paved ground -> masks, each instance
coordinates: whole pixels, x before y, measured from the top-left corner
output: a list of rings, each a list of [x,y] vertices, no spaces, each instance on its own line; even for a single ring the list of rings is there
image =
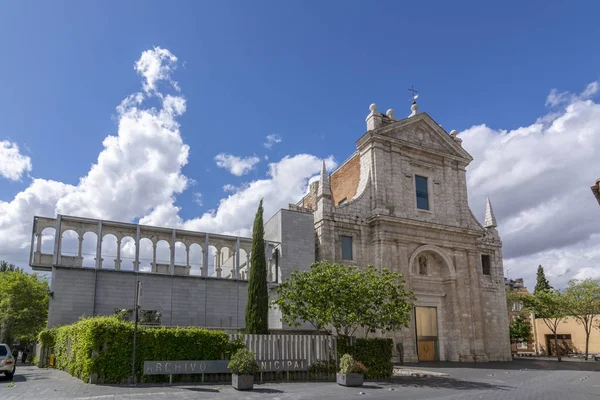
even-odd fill
[[[333,383],[273,383],[257,385],[252,392],[238,392],[227,385],[205,385],[151,386],[133,387],[105,385],[88,385],[61,371],[42,369],[30,366],[19,367],[12,383],[4,377],[0,377],[0,400],[25,399],[175,399],[262,399],[367,399],[561,399],[600,399],[600,362],[574,363],[561,363],[546,361],[517,360],[511,363],[469,364],[449,363],[421,364],[406,367],[423,371],[437,372],[439,376],[426,376],[422,377],[406,376],[396,377],[388,382],[368,382],[361,388],[346,388]],[[448,374],[442,377],[439,373]]]

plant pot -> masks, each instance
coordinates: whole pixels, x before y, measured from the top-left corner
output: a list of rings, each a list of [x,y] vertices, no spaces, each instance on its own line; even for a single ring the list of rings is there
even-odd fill
[[[232,374],[232,385],[234,389],[239,390],[249,390],[253,388],[254,376],[252,375],[242,375]]]
[[[363,374],[355,373],[344,374],[342,373],[337,373],[337,382],[339,385],[352,387],[355,386],[362,386],[364,381],[364,377]]]

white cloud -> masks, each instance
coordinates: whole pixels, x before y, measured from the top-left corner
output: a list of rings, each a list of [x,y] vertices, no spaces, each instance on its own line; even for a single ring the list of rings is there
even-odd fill
[[[594,81],[579,95],[567,93],[550,95],[552,105],[564,104],[563,108],[538,119],[534,124],[509,131],[496,131],[484,125],[475,126],[461,133],[464,147],[475,158],[468,169],[468,182],[471,205],[481,219],[485,200],[488,195],[493,202],[504,246],[505,268],[514,267],[510,274],[513,278],[518,274],[525,277],[527,285],[534,286],[536,268],[540,263],[556,281],[555,286],[560,286],[573,276],[582,277],[594,267],[590,254],[598,254],[592,249],[600,244],[600,223],[600,209],[590,190],[591,186],[600,175],[600,161],[596,149],[600,148],[600,105],[588,99],[598,91],[598,84]]]
[[[266,136],[266,142],[263,144],[265,148],[271,149],[274,145],[282,142],[282,139],[280,135],[276,134],[271,134]]]
[[[237,190],[237,187],[231,184],[227,184],[222,187],[222,188],[224,192],[233,192]]]
[[[193,194],[193,199],[194,203],[196,203],[199,207],[203,206],[203,201],[202,194],[198,192],[197,192]]]
[[[586,100],[591,98],[595,96],[600,90],[600,84],[597,80],[593,82],[589,83],[586,87],[579,95],[568,92],[561,92],[559,93],[557,89],[552,89],[546,100],[546,106],[555,107],[561,105],[575,102],[579,100]]]
[[[31,160],[30,157],[22,155],[17,144],[6,140],[0,142],[0,176],[13,181],[20,180],[24,173],[30,172],[32,168]]]
[[[255,156],[243,158],[239,157],[229,154],[224,153],[220,153],[214,158],[218,167],[226,169],[232,174],[237,176],[241,176],[246,174],[251,171],[260,160],[259,158]]]
[[[281,208],[287,207],[288,203],[296,203],[305,192],[309,179],[320,171],[322,160],[316,156],[305,154],[300,154],[293,156],[286,156],[278,162],[269,164],[269,170],[266,178],[254,181],[221,200],[217,209],[204,214],[199,218],[184,220],[179,217],[179,208],[172,203],[154,211],[140,222],[144,224],[175,227],[199,231],[250,236],[253,218],[260,200],[264,199],[264,214],[267,219]],[[326,159],[326,164],[329,169],[335,168],[337,164],[331,156]],[[229,185],[226,189],[235,189]]]
[[[178,84],[171,79],[171,73],[176,68],[177,58],[169,50],[158,47],[154,47],[154,49],[144,51],[139,59],[135,64],[134,69],[144,78],[143,87],[147,94],[156,91],[156,84],[158,81],[165,80],[169,82],[174,86],[176,90],[179,90]]]
[[[136,93],[124,99],[117,108],[118,128],[116,136],[107,136],[103,142],[104,148],[87,174],[74,186],[50,180],[34,179],[31,185],[9,202],[0,202],[0,254],[24,266],[28,257],[27,250],[30,244],[32,219],[34,215],[54,216],[58,213],[70,215],[126,221],[141,217],[173,201],[175,195],[182,192],[188,185],[188,180],[180,170],[187,163],[189,147],[183,143],[176,118],[185,111],[185,99],[181,96],[164,95],[156,91],[156,85],[161,79],[172,83],[170,73],[174,68],[175,57],[167,50],[156,48],[143,53],[136,66],[147,94]],[[151,97],[159,98],[162,106],[157,109],[153,107],[141,108],[144,101]]]
[[[76,187],[55,181],[40,179],[34,179],[29,187],[16,195],[11,202],[0,202],[0,259],[5,259],[22,267],[28,266],[29,258],[29,252],[32,230],[33,215],[52,217],[56,214],[55,205],[60,198],[73,191]]]

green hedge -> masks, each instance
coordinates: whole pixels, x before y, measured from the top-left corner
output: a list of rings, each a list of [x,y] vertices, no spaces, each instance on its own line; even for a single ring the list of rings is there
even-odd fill
[[[393,372],[393,365],[392,361],[393,349],[393,340],[386,338],[357,338],[351,346],[348,338],[339,337],[337,343],[338,356],[340,358],[347,353],[353,356],[353,358],[363,363],[368,369],[366,376],[368,378],[388,378],[392,376]]]
[[[95,317],[82,319],[76,323],[41,332],[39,336],[42,346],[53,348],[56,368],[62,369],[87,382],[93,374],[97,374],[98,382],[111,383],[121,383],[131,375],[131,366],[134,328],[132,322],[125,322],[115,317]],[[137,328],[136,375],[139,381],[143,374],[143,362],[153,360],[212,360],[230,356],[234,351],[243,346],[240,342],[232,342],[226,333],[218,331],[210,331],[199,328]]]

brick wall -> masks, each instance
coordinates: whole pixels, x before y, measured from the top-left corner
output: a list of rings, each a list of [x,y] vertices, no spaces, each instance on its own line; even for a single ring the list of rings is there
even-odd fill
[[[360,177],[360,158],[358,154],[355,154],[334,172],[330,177],[330,184],[332,195],[332,204],[337,205],[341,200],[346,199],[349,201],[355,197],[358,186]]]

